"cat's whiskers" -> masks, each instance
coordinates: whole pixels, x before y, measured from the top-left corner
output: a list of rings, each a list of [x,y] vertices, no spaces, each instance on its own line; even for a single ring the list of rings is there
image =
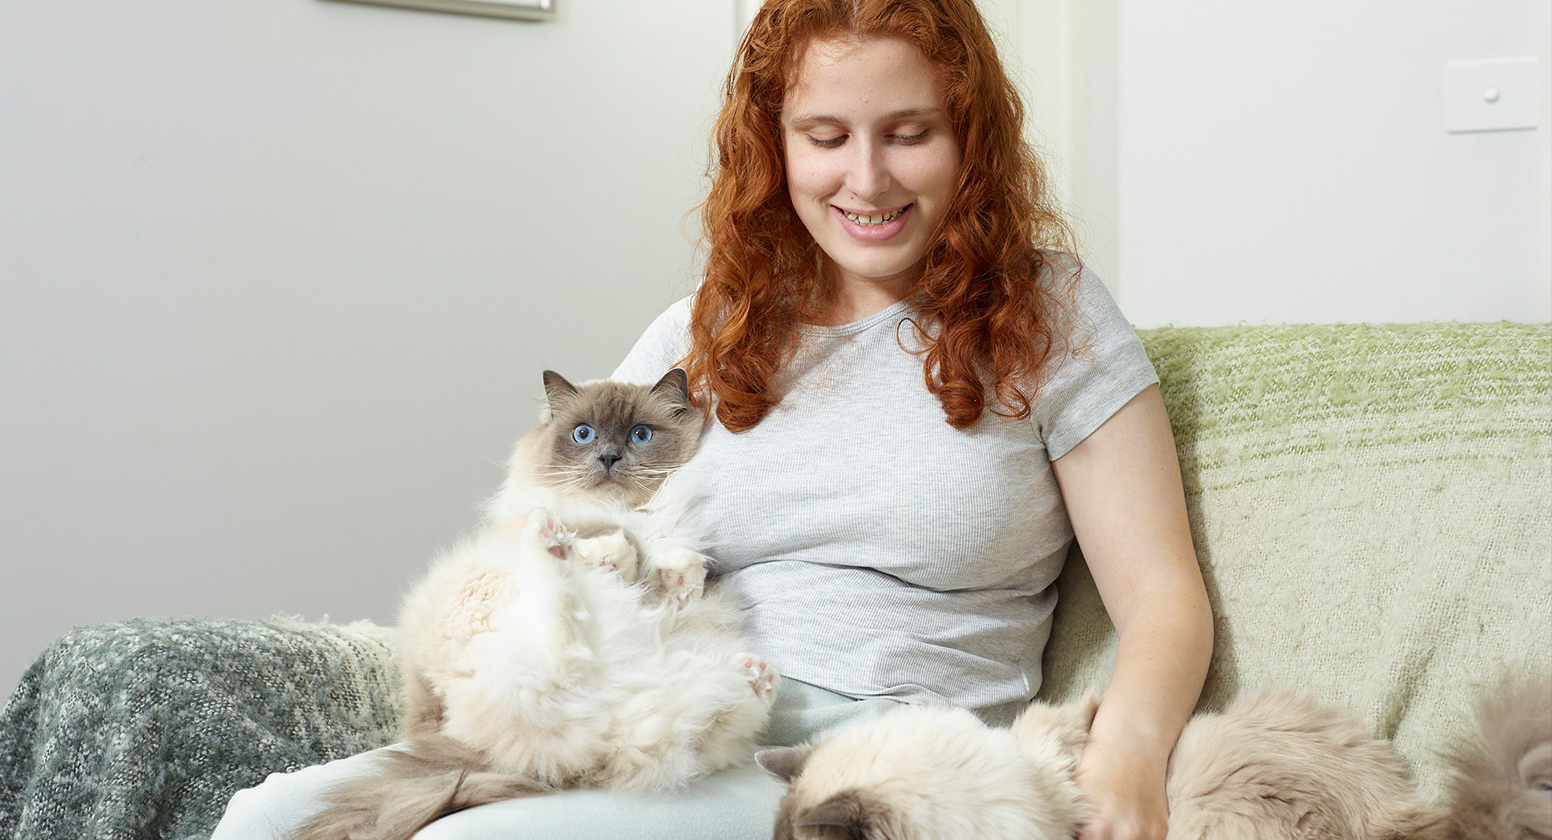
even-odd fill
[[[585,477],[577,476],[566,480],[550,482],[549,486],[557,492],[566,495],[584,493],[594,486]]]
[[[530,468],[533,473],[542,477],[557,474],[571,474],[579,471],[576,466],[561,464],[563,465],[536,466]]]
[[[564,464],[536,468],[533,473],[544,485],[559,493],[570,494],[584,492],[592,486],[589,476],[589,469]]]

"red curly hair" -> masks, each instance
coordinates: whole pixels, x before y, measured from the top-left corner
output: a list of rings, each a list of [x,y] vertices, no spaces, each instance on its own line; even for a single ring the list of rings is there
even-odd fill
[[[1077,260],[1052,260],[1053,255],[1074,252],[1071,233],[1050,196],[1042,166],[1022,135],[1023,107],[972,0],[766,0],[747,32],[726,82],[724,101],[712,135],[711,189],[701,208],[708,248],[704,279],[694,299],[689,332],[692,345],[683,363],[695,391],[715,396],[717,418],[735,433],[754,427],[780,399],[769,382],[795,349],[800,324],[820,317],[834,296],[836,281],[819,248],[798,217],[788,197],[779,120],[784,97],[807,45],[815,40],[897,36],[913,44],[933,71],[962,154],[954,191],[924,257],[923,272],[910,296],[919,316],[914,325],[923,346],[924,379],[953,427],[966,429],[981,419],[990,392],[995,415],[1027,419],[1043,365],[1063,340],[1054,324],[1060,303],[1037,280],[1038,273],[1065,265],[1075,279]]]

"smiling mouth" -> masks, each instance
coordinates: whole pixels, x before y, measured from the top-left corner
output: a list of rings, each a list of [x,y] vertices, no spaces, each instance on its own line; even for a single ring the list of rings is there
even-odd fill
[[[912,205],[908,204],[898,209],[887,213],[872,215],[860,215],[838,208],[840,213],[853,223],[867,227],[876,226],[886,224],[894,220],[904,213]]]

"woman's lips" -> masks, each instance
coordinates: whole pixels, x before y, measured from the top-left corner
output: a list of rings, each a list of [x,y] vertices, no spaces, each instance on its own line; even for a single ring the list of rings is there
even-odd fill
[[[908,204],[890,221],[874,225],[865,225],[852,221],[841,208],[831,205],[831,209],[845,231],[853,238],[859,241],[872,243],[886,241],[899,233],[904,228],[914,209],[914,204]],[[888,215],[886,212],[876,215]]]

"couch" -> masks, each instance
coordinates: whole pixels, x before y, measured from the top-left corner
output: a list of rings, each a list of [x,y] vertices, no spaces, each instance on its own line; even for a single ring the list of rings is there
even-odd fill
[[[1389,739],[1425,788],[1437,794],[1442,780],[1441,745],[1470,728],[1473,697],[1504,674],[1552,671],[1552,325],[1454,324],[1165,328],[1141,333],[1158,370],[1179,447],[1192,530],[1215,610],[1217,646],[1200,706],[1218,708],[1239,691],[1258,685],[1296,686],[1353,709],[1374,735]],[[13,693],[0,722],[0,838],[204,838],[232,792],[279,772],[347,755],[394,740],[400,717],[391,631],[374,625],[148,619],[78,628],[45,649]],[[1060,579],[1061,595],[1040,698],[1064,701],[1106,681],[1116,640],[1079,553]]]

